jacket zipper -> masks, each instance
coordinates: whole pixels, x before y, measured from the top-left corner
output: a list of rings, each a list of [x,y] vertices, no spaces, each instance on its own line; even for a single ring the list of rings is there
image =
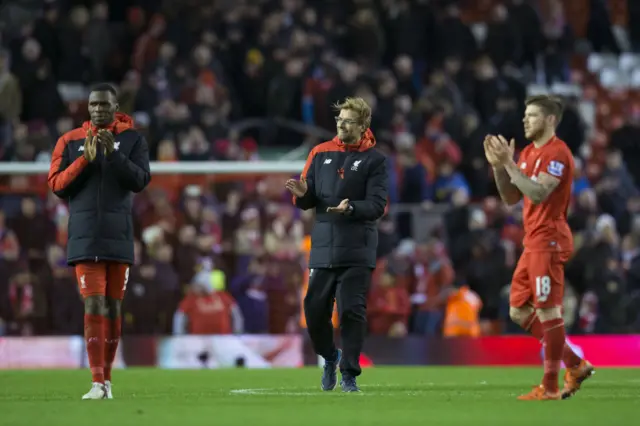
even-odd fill
[[[331,239],[329,240],[331,241],[330,248],[330,263],[329,268],[332,268],[333,257],[334,253],[334,227],[333,223],[330,222],[330,227],[331,231],[330,235]]]
[[[95,244],[97,243],[98,239],[96,234],[101,229],[102,221],[102,217],[101,200],[103,192],[104,176],[104,162],[103,159],[100,163],[100,180],[99,184],[97,201],[98,215],[98,219],[96,229],[96,233],[93,234],[95,238],[94,243]],[[99,257],[95,255],[95,263],[99,262]]]
[[[329,269],[333,268],[333,264],[332,266],[333,260],[334,248],[333,244],[334,238],[334,230],[333,223],[331,223],[331,242],[332,242],[330,246],[330,260]],[[347,155],[344,160],[342,166],[342,170],[344,171],[351,160],[351,156],[348,152]]]

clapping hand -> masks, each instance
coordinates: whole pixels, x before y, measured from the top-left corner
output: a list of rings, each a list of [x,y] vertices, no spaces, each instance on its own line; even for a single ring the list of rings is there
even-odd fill
[[[89,129],[86,136],[84,144],[84,156],[87,161],[92,162],[95,160],[97,153],[97,137],[93,135],[92,129]]]
[[[303,197],[306,193],[308,189],[308,186],[305,179],[301,178],[300,180],[290,179],[286,181],[285,186],[294,196],[299,197]]]
[[[348,211],[349,205],[349,199],[343,199],[338,206],[334,207],[329,207],[327,208],[327,212],[332,213],[338,213],[343,214]]]
[[[105,129],[98,130],[98,141],[103,147],[105,155],[109,155],[114,151],[115,143],[115,138],[112,132]]]
[[[496,136],[488,135],[485,139],[485,154],[490,164],[495,167],[498,166],[505,166],[508,162],[513,161],[515,150],[515,140],[511,139],[509,142],[501,135]]]
[[[491,141],[493,137],[492,135],[487,135],[484,140],[484,148],[485,156],[487,160],[492,167],[499,167],[499,160],[497,156],[494,151]]]

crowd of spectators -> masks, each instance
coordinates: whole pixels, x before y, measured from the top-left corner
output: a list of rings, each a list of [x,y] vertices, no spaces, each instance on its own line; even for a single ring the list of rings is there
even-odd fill
[[[137,127],[148,137],[153,161],[259,160],[259,147],[313,145],[319,129],[335,131],[330,104],[346,96],[362,96],[374,109],[372,128],[389,157],[391,204],[400,208],[380,222],[379,264],[371,293],[370,331],[390,335],[441,333],[456,293],[476,294],[483,334],[510,331],[505,308],[505,291],[522,246],[521,210],[506,208],[499,202],[481,146],[486,133],[499,133],[525,144],[521,120],[528,84],[572,83],[571,60],[576,53],[575,34],[560,0],[488,2],[491,7],[483,35],[464,18],[469,8],[487,2],[398,0],[272,0],[232,1],[171,0],[106,2],[46,1],[41,9],[26,1],[0,9],[0,160],[48,162],[55,138],[86,119],[86,88],[94,82],[111,81],[118,87],[121,110],[133,116]],[[304,246],[314,217],[294,209],[284,192],[283,177],[247,177],[233,181],[156,176],[152,187],[135,198],[137,253],[125,302],[124,332],[143,334],[189,332],[174,314],[197,315],[194,298],[207,297],[207,312],[224,313],[226,321],[213,320],[209,332],[286,333],[300,330],[300,303],[306,275]],[[570,221],[576,237],[576,251],[567,268],[566,320],[572,333],[629,332],[640,329],[640,172],[624,165],[638,155],[628,142],[637,140],[640,118],[636,110],[620,128],[593,143],[594,130],[582,119],[580,96],[566,97],[567,108],[558,132],[574,153],[577,165]],[[82,334],[82,312],[73,271],[65,266],[65,243],[68,211],[64,202],[47,193],[2,177],[0,185],[0,334]],[[597,51],[620,53],[607,14],[593,2],[587,39]],[[440,223],[426,240],[416,240],[411,217]],[[298,121],[317,131],[302,134],[273,124],[279,118]],[[592,144],[609,145],[599,166],[590,161]],[[236,125],[251,117],[265,124],[256,129]],[[211,302],[210,291],[222,296]]]

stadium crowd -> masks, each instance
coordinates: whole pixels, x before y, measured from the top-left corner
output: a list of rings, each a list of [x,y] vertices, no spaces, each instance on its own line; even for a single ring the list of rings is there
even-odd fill
[[[2,51],[0,55],[0,160],[48,162],[56,137],[86,120],[86,88],[94,82],[116,81],[122,111],[131,115],[148,138],[153,161],[258,160],[260,147],[312,143],[315,137],[268,125],[260,130],[241,131],[233,124],[248,118],[292,119],[318,129],[336,130],[330,104],[349,95],[362,96],[374,109],[372,128],[390,159],[392,214],[380,221],[379,261],[370,298],[370,332],[398,336],[408,333],[449,335],[510,332],[505,289],[522,246],[519,208],[508,209],[500,204],[481,146],[486,133],[502,134],[525,144],[521,121],[523,102],[530,84],[575,83],[572,58],[577,54],[575,30],[560,0],[487,2],[383,0],[140,1],[100,2],[46,1],[41,9],[26,1],[0,9]],[[125,301],[124,333],[147,334],[189,332],[173,322],[176,309],[188,316],[204,315],[205,327],[196,332],[290,333],[300,330],[301,297],[306,279],[305,257],[312,218],[294,208],[285,193],[282,176],[245,177],[232,181],[201,177],[191,181],[168,175],[154,177],[152,187],[135,197],[137,252]],[[571,147],[577,162],[571,218],[577,249],[567,268],[566,322],[571,333],[628,332],[640,330],[640,172],[629,165],[638,155],[630,142],[637,140],[640,108],[632,109],[625,124],[604,135],[585,122],[581,110],[582,96],[566,96],[567,109],[557,134]],[[73,271],[65,265],[65,248],[68,211],[64,203],[35,186],[3,176],[0,205],[0,335],[82,334],[82,308]],[[587,35],[591,47],[598,52],[621,53],[604,2],[592,0]],[[416,239],[411,217],[437,223],[427,239]],[[469,15],[481,4],[488,6],[483,33],[470,24]],[[197,301],[213,289],[225,297],[205,308]],[[457,315],[472,320],[474,327],[458,329],[447,321]],[[608,144],[598,164],[591,151]]]

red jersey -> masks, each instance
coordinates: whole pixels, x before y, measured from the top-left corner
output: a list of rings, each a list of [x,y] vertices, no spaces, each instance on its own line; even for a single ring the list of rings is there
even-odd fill
[[[233,331],[231,315],[232,308],[235,304],[234,299],[227,293],[223,291],[219,291],[208,295],[198,295],[191,293],[186,296],[180,304],[178,310],[184,313],[188,319],[188,328],[189,334],[231,334]]]
[[[545,201],[537,205],[532,203],[528,197],[524,197],[523,221],[525,233],[524,246],[526,251],[554,251],[569,252],[573,250],[573,238],[571,230],[567,222],[567,214],[571,197],[574,169],[573,155],[565,142],[554,136],[548,143],[537,149],[533,143],[525,147],[521,153],[518,162],[518,166],[525,175],[536,181],[539,173],[543,172],[561,180],[559,184]]]

